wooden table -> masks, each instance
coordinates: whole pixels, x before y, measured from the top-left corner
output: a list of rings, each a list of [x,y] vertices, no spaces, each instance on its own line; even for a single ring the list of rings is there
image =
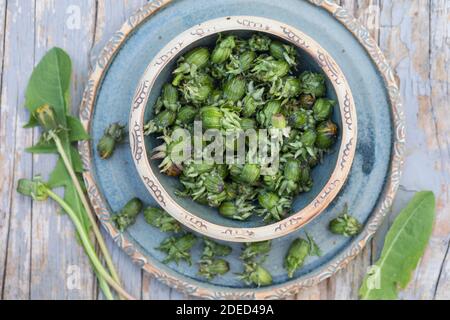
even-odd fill
[[[37,140],[39,133],[21,128],[29,116],[23,107],[25,87],[33,67],[48,49],[54,46],[62,47],[71,55],[74,63],[74,74],[72,88],[72,101],[75,113],[80,102],[89,67],[105,43],[131,13],[148,1],[137,0],[0,0],[0,68],[1,72],[0,161],[0,288],[1,299],[95,299],[101,295],[86,257],[75,239],[73,228],[67,217],[59,214],[59,209],[52,202],[34,203],[15,192],[17,180],[22,177],[30,177],[37,174],[47,175],[55,163],[50,156],[32,156],[23,150]],[[401,186],[391,215],[370,245],[350,266],[334,277],[300,293],[292,299],[355,299],[363,276],[368,266],[377,258],[387,229],[393,218],[417,190],[432,189],[437,196],[437,218],[431,242],[408,288],[400,296],[405,299],[450,299],[450,258],[449,254],[450,216],[450,104],[449,82],[450,72],[450,0],[340,0],[341,4],[367,25],[396,70],[400,81],[407,119],[407,142],[406,163]],[[138,268],[107,238],[115,261],[127,289],[134,295],[143,299],[174,299],[187,298],[153,279]]]

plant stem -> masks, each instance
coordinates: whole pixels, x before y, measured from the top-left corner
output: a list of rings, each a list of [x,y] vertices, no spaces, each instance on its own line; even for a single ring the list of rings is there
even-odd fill
[[[95,251],[86,232],[76,214],[68,204],[60,197],[49,189],[48,188],[47,192],[50,198],[57,202],[67,213],[73,222],[78,233],[81,241],[89,258],[95,269],[102,278],[118,293],[127,299],[131,300],[135,300],[135,298],[125,291],[110,275],[106,269],[105,269],[100,260],[97,256]]]
[[[61,156],[67,170],[74,184],[78,194],[86,211],[92,227],[95,236],[98,242],[101,251],[105,260],[107,266],[110,271],[112,276],[115,281],[120,284],[120,279],[112,261],[110,254],[107,248],[101,233],[98,227],[97,222],[93,214],[84,192],[80,184],[77,176],[73,169],[70,161],[67,155],[57,134],[52,131],[49,132],[51,138],[55,141],[58,151]]]
[[[100,287],[104,295],[107,300],[114,300],[114,297],[110,290],[110,289],[107,282],[96,272],[97,277],[99,284]]]

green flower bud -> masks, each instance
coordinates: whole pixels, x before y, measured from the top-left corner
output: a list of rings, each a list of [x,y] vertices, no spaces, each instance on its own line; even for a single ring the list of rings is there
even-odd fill
[[[245,80],[241,77],[236,77],[229,80],[225,83],[224,90],[224,97],[230,101],[235,102],[241,100],[245,94],[246,90],[246,84]]]
[[[205,107],[201,109],[201,116],[203,128],[206,130],[209,129],[221,129],[222,127],[222,122],[223,114],[219,108],[215,107]]]
[[[58,125],[55,112],[53,107],[47,104],[45,104],[38,108],[37,108],[35,112],[34,111],[34,116],[37,120],[39,124],[44,130],[46,132],[58,129]]]
[[[235,36],[228,36],[221,40],[219,39],[217,44],[211,56],[211,62],[216,64],[220,64],[224,62],[229,59],[230,56],[233,48],[236,46],[235,41]]]
[[[176,123],[180,125],[187,125],[193,123],[198,113],[197,109],[191,106],[183,106],[185,107],[181,107],[177,114]]]
[[[221,257],[227,256],[232,253],[232,249],[230,246],[218,243],[214,241],[205,238],[204,241],[204,248],[202,256],[202,258],[212,258],[220,256]]]
[[[181,231],[181,227],[180,223],[167,213],[163,210],[158,208],[149,207],[144,210],[144,217],[147,223],[159,229],[163,232],[171,232],[178,233]]]
[[[299,99],[299,104],[301,108],[309,110],[312,108],[315,103],[316,99],[313,95],[307,94],[302,94]]]
[[[306,110],[300,109],[289,116],[289,122],[290,126],[291,126],[298,129],[304,129],[313,128],[315,125],[315,120],[311,112]]]
[[[215,260],[211,260],[203,261],[200,263],[199,274],[209,280],[211,280],[215,277],[219,275],[223,275],[230,271],[229,263],[228,262],[222,259],[213,259]]]
[[[283,86],[281,92],[279,93],[280,97],[287,98],[294,98],[300,95],[301,91],[301,83],[299,79],[292,77],[287,77],[283,82]]]
[[[335,102],[336,101],[327,99],[319,98],[315,103],[313,107],[314,116],[317,121],[321,122],[327,120],[331,117],[335,103]]]
[[[246,51],[239,56],[239,61],[241,73],[242,72],[248,71],[251,67],[256,57],[256,56],[255,52],[251,51]]]
[[[251,260],[256,257],[262,255],[266,255],[270,252],[271,248],[271,241],[269,240],[267,241],[249,243],[245,243],[245,246],[240,258],[245,261]]]
[[[141,200],[137,198],[134,198],[127,203],[117,214],[112,217],[112,219],[115,223],[118,229],[122,232],[131,225],[135,223],[137,215],[139,214],[142,209],[143,204]]]
[[[174,261],[177,265],[181,260],[186,261],[190,266],[192,263],[191,258],[191,254],[190,249],[196,244],[197,238],[193,234],[187,233],[189,234],[176,238],[177,237],[172,237],[165,239],[157,249],[167,254],[166,258],[162,262],[167,263]]]
[[[254,34],[249,40],[249,46],[252,51],[268,51],[270,47],[271,42],[270,38],[264,35],[260,34]]]
[[[179,106],[178,99],[178,91],[173,85],[169,84],[165,84],[163,88],[163,97],[162,101],[164,106],[171,111],[175,112],[177,111]]]
[[[241,129],[245,131],[245,130],[254,129],[256,128],[256,121],[254,119],[250,118],[242,118],[240,122],[241,126]]]
[[[200,163],[195,163],[193,162],[189,164],[184,168],[183,173],[186,177],[194,178],[199,176],[200,175],[211,172],[215,167],[215,165],[213,164],[208,163],[204,162]]]
[[[256,59],[256,64],[252,70],[255,77],[259,80],[265,82],[272,82],[287,75],[290,68],[288,63],[281,60],[277,60],[270,56],[266,57],[260,57]]]
[[[122,142],[125,138],[125,134],[126,134],[125,130],[125,126],[123,126],[118,123],[113,123],[104,131],[104,135],[108,135],[112,137],[118,143]]]
[[[241,199],[234,201],[229,201],[223,202],[219,208],[219,213],[223,216],[229,219],[237,220],[242,221],[246,220],[252,216],[254,208],[252,204]]]
[[[213,172],[204,176],[204,184],[206,188],[206,190],[210,193],[216,194],[220,193],[224,191],[225,184],[223,180],[217,172]]]
[[[284,170],[284,178],[288,180],[296,182],[299,181],[301,173],[299,161],[295,160],[288,160],[285,165]]]
[[[38,201],[46,201],[48,198],[48,188],[42,181],[40,177],[35,177],[33,180],[21,179],[18,182],[17,188],[17,192],[25,196],[32,197],[33,200]]]
[[[217,172],[222,179],[224,179],[228,176],[229,172],[228,167],[226,164],[218,164],[216,167]]]
[[[101,159],[106,159],[110,158],[113,154],[114,150],[115,150],[116,142],[114,138],[108,135],[104,135],[99,141],[97,145],[97,150]]]
[[[263,177],[263,181],[264,185],[268,191],[276,191],[279,187],[282,177],[280,172],[275,173],[277,174],[271,175],[267,175]]]
[[[335,234],[342,235],[349,237],[355,236],[361,232],[362,226],[360,222],[355,218],[348,214],[348,207],[346,204],[343,214],[339,217],[331,221],[329,225],[330,231]]]
[[[236,199],[238,195],[237,193],[237,189],[238,189],[237,185],[233,182],[234,183],[229,183],[225,184],[226,199],[224,200],[229,201],[231,201]]]
[[[176,113],[169,110],[164,110],[157,115],[144,126],[144,131],[145,135],[149,135],[156,132],[161,133],[168,127],[175,123],[176,117]]]
[[[298,182],[300,187],[300,191],[306,192],[310,191],[311,188],[313,184],[313,181],[311,175],[311,170],[309,166],[303,164],[301,165],[300,166],[300,176]]]
[[[266,269],[261,266],[257,266],[256,270],[253,272],[250,278],[252,282],[258,286],[266,286],[271,285],[273,280],[271,275]]]
[[[287,126],[287,122],[285,116],[281,114],[276,114],[272,116],[272,127],[278,129],[285,129]]]
[[[321,149],[328,149],[336,142],[338,131],[337,125],[335,124],[331,121],[327,121],[320,124],[319,125],[316,130],[317,131],[317,135],[316,146]]]
[[[301,87],[301,92],[304,94],[309,94],[317,98],[322,97],[326,95],[326,89],[325,78],[322,74],[306,71],[300,75]]]
[[[267,128],[270,127],[270,126],[272,122],[272,118],[274,115],[279,113],[281,108],[281,102],[277,100],[270,100],[266,105],[257,115],[257,120],[260,124],[262,126]]]
[[[182,89],[184,96],[187,101],[195,104],[199,104],[206,101],[210,95],[213,90],[213,83],[212,78],[207,75],[203,74],[199,74],[191,79],[186,83]]]
[[[210,55],[208,48],[196,48],[188,53],[180,59],[180,63],[178,68],[174,72],[175,76],[176,75],[191,73],[204,67],[208,64]],[[173,82],[174,85],[177,86],[182,76],[177,76]]]
[[[260,174],[260,167],[256,164],[245,164],[241,171],[240,180],[245,183],[249,184],[253,184],[257,182],[259,180]]]
[[[285,258],[284,266],[288,273],[288,278],[292,278],[295,272],[303,266],[306,259],[310,253],[310,244],[304,239],[299,238],[294,240],[289,249],[287,254]]]
[[[306,147],[313,147],[316,141],[317,137],[317,136],[316,132],[312,129],[308,130],[307,130],[301,135],[300,140],[303,146]]]
[[[284,44],[278,41],[273,41],[270,46],[270,54],[275,58],[279,60],[284,60],[290,64],[292,66],[297,64],[297,58],[296,60],[297,54],[296,49],[292,46]]]
[[[268,210],[270,210],[277,206],[278,203],[280,199],[279,198],[275,193],[269,192],[262,192],[258,197],[259,204],[264,208]]]

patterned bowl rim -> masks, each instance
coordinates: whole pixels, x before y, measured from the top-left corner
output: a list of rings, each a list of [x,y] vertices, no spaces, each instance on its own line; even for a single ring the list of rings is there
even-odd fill
[[[87,192],[92,205],[101,223],[117,244],[121,248],[129,255],[133,262],[141,267],[161,282],[185,294],[212,299],[282,299],[295,294],[301,289],[313,286],[330,277],[348,265],[362,250],[378,229],[391,207],[400,183],[404,160],[406,137],[405,118],[403,104],[394,71],[375,41],[364,26],[345,9],[331,0],[306,0],[309,2],[328,11],[345,27],[349,30],[365,49],[382,76],[390,99],[393,128],[393,143],[391,161],[386,183],[373,212],[360,235],[353,239],[352,244],[328,263],[297,279],[280,284],[257,289],[253,288],[237,289],[208,284],[192,279],[168,269],[162,268],[148,260],[139,247],[124,234],[120,233],[111,221],[111,214],[94,178],[91,140],[80,142],[79,149],[86,170],[83,175],[87,188]],[[132,32],[156,12],[172,2],[172,0],[156,0],[148,3],[127,19],[121,28],[106,45],[99,56],[95,65],[91,70],[80,108],[80,118],[85,129],[89,132],[97,93],[108,68],[115,56]]]
[[[215,239],[233,242],[256,242],[278,238],[291,233],[306,225],[322,213],[338,194],[345,182],[350,172],[356,150],[357,140],[357,119],[355,103],[348,83],[343,73],[330,54],[311,38],[299,30],[278,21],[266,18],[251,16],[226,16],[201,23],[185,31],[174,38],[163,48],[159,52],[149,64],[138,84],[136,92],[132,102],[129,123],[129,134],[132,157],[141,179],[149,192],[163,209],[184,225],[196,232]],[[339,104],[342,125],[340,129],[341,142],[337,160],[331,176],[316,197],[302,209],[282,220],[268,225],[256,227],[233,227],[217,224],[202,218],[178,204],[176,199],[172,197],[158,178],[150,164],[150,159],[145,155],[150,154],[144,141],[144,119],[150,95],[154,85],[162,71],[180,56],[181,52],[201,39],[224,32],[246,30],[261,32],[275,36],[291,43],[311,56],[330,80],[336,93]]]

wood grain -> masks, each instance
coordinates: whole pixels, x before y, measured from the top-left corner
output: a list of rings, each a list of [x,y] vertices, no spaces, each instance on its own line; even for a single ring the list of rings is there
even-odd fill
[[[34,174],[48,175],[54,163],[51,156],[32,156],[24,152],[24,147],[29,145],[38,138],[38,132],[21,128],[29,116],[23,107],[25,87],[34,65],[49,48],[59,46],[69,52],[74,62],[74,73],[72,87],[72,102],[74,113],[79,104],[89,68],[104,45],[130,14],[148,1],[142,0],[23,0],[18,1],[0,0],[0,175],[3,179],[0,187],[0,298],[5,299],[86,299],[102,298],[86,257],[74,237],[72,226],[65,215],[59,215],[57,207],[49,202],[32,204],[29,199],[20,196],[15,192],[16,182],[20,177],[30,177]],[[450,2],[445,0],[339,0],[341,4],[367,26],[391,62],[399,78],[407,116],[407,159],[400,190],[390,215],[372,242],[356,260],[334,277],[301,292],[291,299],[357,299],[359,286],[368,266],[378,258],[387,231],[395,216],[417,190],[434,190],[437,198],[437,217],[432,239],[425,255],[417,269],[410,285],[400,296],[404,299],[450,299],[450,257],[449,253],[450,215],[449,187],[450,183],[450,120],[448,116],[450,57]],[[186,297],[160,283],[142,271],[105,236],[126,288],[136,297],[144,299],[180,299]],[[79,281],[72,282],[78,271],[81,276]],[[77,14],[81,15],[81,24],[77,27]]]

